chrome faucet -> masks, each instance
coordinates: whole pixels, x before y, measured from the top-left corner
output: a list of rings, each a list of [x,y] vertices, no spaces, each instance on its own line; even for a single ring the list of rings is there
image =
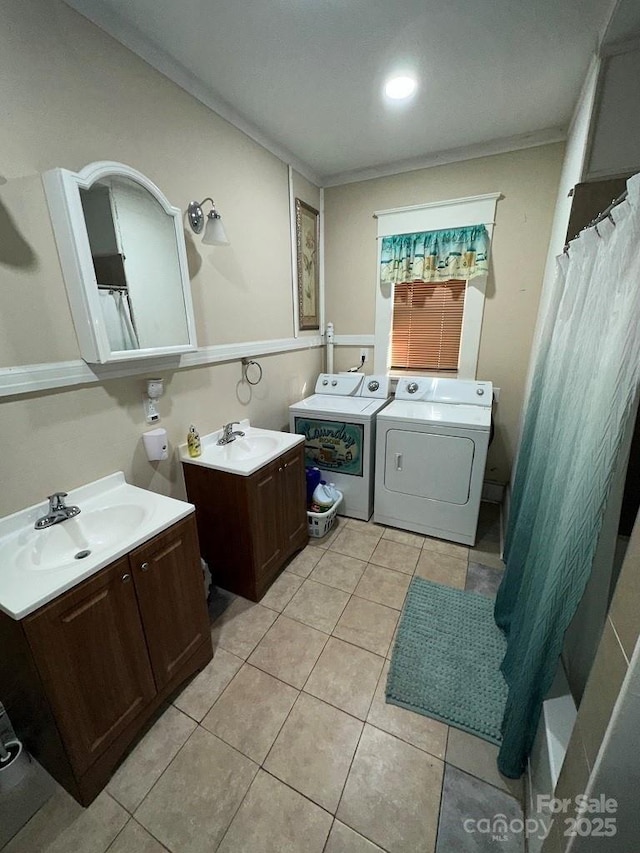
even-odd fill
[[[234,431],[232,427],[240,422],[232,422],[223,425],[223,433],[221,437],[217,442],[217,445],[222,446],[226,445],[236,440],[237,437],[244,437],[245,433],[242,431]]]
[[[63,499],[67,497],[67,493],[62,492],[58,492],[48,497],[49,502],[49,506],[47,514],[37,519],[34,526],[36,530],[44,529],[76,516],[81,512],[79,506],[66,506]]]

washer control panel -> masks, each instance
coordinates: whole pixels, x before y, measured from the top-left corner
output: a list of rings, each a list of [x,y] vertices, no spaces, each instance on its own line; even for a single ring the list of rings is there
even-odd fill
[[[365,397],[369,398],[386,399],[390,393],[390,382],[389,377],[383,374],[366,376],[360,373],[347,373],[334,374],[320,374],[316,383],[315,394]]]
[[[320,374],[316,383],[315,389],[315,393],[345,396],[359,396],[361,392],[361,388],[363,384],[363,375],[359,373],[344,373],[340,374]]]

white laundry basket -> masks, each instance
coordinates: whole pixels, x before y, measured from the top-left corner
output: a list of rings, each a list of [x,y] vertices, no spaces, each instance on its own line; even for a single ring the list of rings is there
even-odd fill
[[[337,490],[339,497],[328,511],[320,513],[307,511],[308,527],[309,536],[315,538],[322,538],[330,531],[334,523],[337,513],[338,508],[343,498],[343,493]]]

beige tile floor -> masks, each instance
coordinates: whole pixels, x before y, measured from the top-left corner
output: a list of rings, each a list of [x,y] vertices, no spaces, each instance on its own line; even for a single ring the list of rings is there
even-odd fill
[[[409,583],[414,574],[464,589],[470,564],[475,586],[495,585],[499,561],[499,531],[494,510],[483,506],[476,550],[356,520],[339,519],[338,528],[323,540],[315,540],[291,562],[259,604],[220,593],[215,608],[226,607],[213,623],[214,659],[170,704],[115,774],[105,791],[84,811],[61,788],[5,848],[5,853],[72,851],[79,853],[214,853],[259,853],[263,851],[299,853],[433,853],[436,849],[445,767],[452,766],[492,786],[491,791],[522,797],[521,786],[499,776],[495,767],[496,747],[438,722],[385,703],[384,692],[393,638]]]

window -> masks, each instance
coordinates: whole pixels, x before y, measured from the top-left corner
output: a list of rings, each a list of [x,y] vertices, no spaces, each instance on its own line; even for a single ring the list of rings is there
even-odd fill
[[[395,279],[395,284],[382,280],[381,273],[383,238],[484,224],[491,240],[496,206],[500,193],[484,195],[381,211],[377,211],[378,261],[376,277],[375,355],[374,373],[387,373],[393,370],[445,370],[459,378],[474,379],[476,375],[487,275],[482,275],[463,282],[455,279],[427,283],[415,280],[415,276],[408,275],[406,281]],[[432,337],[435,332],[440,336],[436,345]],[[421,360],[428,366],[418,367]]]
[[[458,366],[466,286],[466,281],[449,280],[444,282],[426,283],[417,281],[396,284],[394,288],[391,340],[391,368],[418,370],[458,370]]]

